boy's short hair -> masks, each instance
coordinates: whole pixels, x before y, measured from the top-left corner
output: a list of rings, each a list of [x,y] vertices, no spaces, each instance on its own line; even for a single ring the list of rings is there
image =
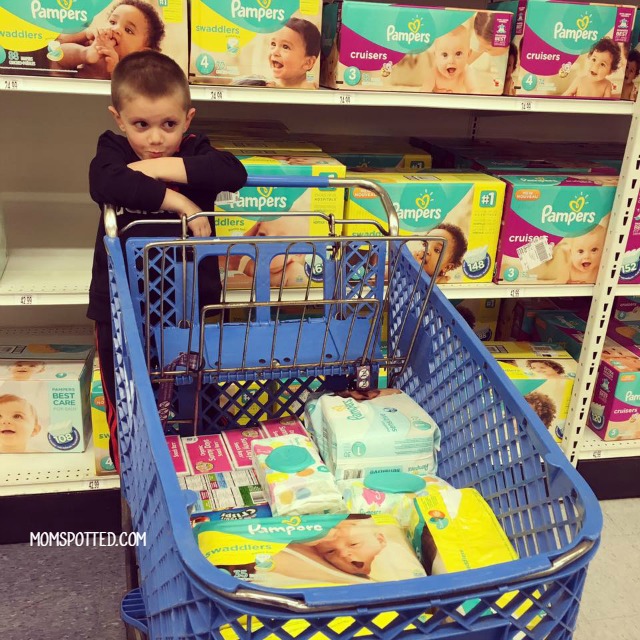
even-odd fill
[[[149,98],[159,98],[178,92],[182,94],[185,110],[189,109],[191,102],[188,81],[182,69],[174,60],[159,52],[151,50],[145,50],[130,54],[117,64],[113,72],[111,82],[111,96],[113,107],[119,112],[126,100],[139,95]]]
[[[530,359],[526,361],[528,366],[532,365],[530,364],[540,363],[553,369],[556,373],[561,374],[565,374],[565,370],[560,363],[558,363],[552,360],[540,359]]]
[[[609,53],[612,57],[611,68],[612,72],[617,70],[621,61],[621,51],[619,45],[614,42],[610,37],[605,37],[593,45],[589,51],[589,55],[591,55],[596,51],[604,53],[605,52]]]
[[[478,37],[488,41],[492,41],[495,29],[496,14],[482,11],[483,12],[478,11],[474,19],[474,31]]]
[[[640,70],[640,52],[636,49],[632,49],[629,53],[628,57],[627,64],[634,61]]]
[[[453,240],[452,255],[451,260],[452,268],[457,268],[461,266],[463,258],[467,250],[467,241],[462,230],[457,225],[448,223],[441,223],[433,229],[434,235],[437,235],[437,230],[440,229],[447,231],[452,236]]]
[[[148,28],[148,35],[146,45],[149,49],[160,50],[160,43],[165,35],[165,28],[161,19],[153,6],[143,0],[121,0],[117,5],[113,7],[111,13],[121,6],[125,5],[133,7],[139,10],[144,16],[146,20]]]
[[[321,43],[321,35],[319,30],[316,25],[309,21],[304,19],[292,17],[287,22],[285,26],[298,33],[302,38],[305,44],[305,52],[307,56],[316,57],[320,55]]]

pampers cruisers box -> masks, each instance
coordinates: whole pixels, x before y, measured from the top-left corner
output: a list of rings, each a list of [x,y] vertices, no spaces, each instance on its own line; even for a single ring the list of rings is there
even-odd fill
[[[215,224],[217,237],[237,236],[252,237],[258,236],[293,237],[313,236],[326,237],[330,231],[328,222],[319,215],[295,215],[295,212],[331,215],[342,220],[344,207],[344,189],[327,188],[271,187],[244,187],[236,194],[219,195],[215,207],[216,211],[231,213],[231,216],[217,216]],[[347,168],[332,157],[322,154],[304,156],[291,154],[264,156],[238,156],[251,176],[328,176],[334,178],[344,178]],[[269,268],[272,287],[305,287],[311,279],[311,285],[321,285],[323,281],[323,267],[322,256],[299,252],[301,248],[308,248],[309,244],[295,246],[285,259],[284,254],[287,247],[284,243],[282,254],[274,257]],[[249,247],[246,256],[233,255],[229,261],[226,284],[227,288],[251,288],[255,270]],[[223,270],[226,260],[223,256],[220,260],[220,266]]]
[[[146,49],[158,50],[172,58],[187,72],[188,28],[187,0],[3,0],[0,4],[0,74],[36,75],[98,79],[109,79],[117,62],[128,54]]]
[[[507,186],[494,280],[500,284],[595,283],[597,275],[618,180],[615,176],[528,175],[516,176],[501,176]]]
[[[321,84],[326,87],[354,90],[410,91],[430,93],[486,94],[502,95],[508,58],[512,16],[509,12],[413,6],[345,0],[324,5],[323,20]]]
[[[505,95],[553,96],[598,99],[620,99],[624,77],[626,55],[625,50],[630,43],[636,10],[633,6],[541,0],[511,0],[492,4],[493,8],[509,11],[514,15],[514,32],[505,88]]]
[[[191,32],[190,79],[193,83],[306,89],[317,89],[319,81],[322,4],[320,0],[191,0]]]
[[[505,184],[497,178],[476,173],[421,173],[417,174],[371,173],[366,176],[386,189],[399,216],[400,235],[439,235],[448,241],[437,278],[437,282],[490,282],[492,273],[503,205]],[[345,219],[377,221],[386,227],[387,217],[381,202],[371,191],[361,188],[349,189]],[[442,242],[414,242],[413,253],[430,276],[436,271],[438,257],[442,251]],[[379,234],[374,225],[344,225],[344,235],[372,235]]]

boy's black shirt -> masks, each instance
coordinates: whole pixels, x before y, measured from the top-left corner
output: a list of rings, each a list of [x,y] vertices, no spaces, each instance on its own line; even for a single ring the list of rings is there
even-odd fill
[[[118,212],[117,221],[119,229],[137,219],[172,219],[177,217],[175,212],[159,211],[164,198],[167,186],[162,182],[129,168],[127,164],[140,160],[131,147],[126,137],[107,131],[99,137],[96,155],[91,163],[89,173],[90,193],[93,200],[100,205],[100,216],[95,247],[87,315],[91,319],[101,322],[110,322],[111,318],[107,255],[104,243],[105,230],[102,209],[103,204],[113,204]],[[170,188],[180,192],[205,211],[213,211],[216,197],[220,191],[236,191],[244,185],[247,176],[245,168],[237,158],[228,152],[221,152],[211,147],[207,138],[200,134],[187,134],[183,139],[179,150],[173,157],[184,158],[188,184],[171,184]],[[138,225],[120,236],[123,242],[132,236],[179,237],[180,225]],[[220,285],[219,278],[213,278],[210,284],[212,290],[208,292],[201,290],[201,303],[216,303]]]

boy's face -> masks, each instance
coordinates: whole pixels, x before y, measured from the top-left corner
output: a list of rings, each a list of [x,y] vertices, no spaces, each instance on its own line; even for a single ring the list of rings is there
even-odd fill
[[[35,414],[32,408],[27,401],[23,399],[18,399],[0,403],[0,451],[5,453],[16,452],[25,452],[29,438],[37,434],[40,430],[40,425],[37,423]]]
[[[451,33],[436,40],[435,49],[436,68],[441,75],[452,79],[458,77],[466,67],[469,55],[469,44],[468,37],[465,32],[462,30],[457,33]]]
[[[184,106],[183,97],[179,91],[161,98],[150,98],[140,95],[126,100],[119,112],[113,107],[108,107],[120,129],[126,136],[131,146],[138,157],[143,160],[172,156],[179,150],[183,135],[188,128],[196,110],[191,108],[187,111]]]
[[[33,374],[44,371],[44,363],[40,361],[16,361],[9,367],[11,372],[12,379],[18,381],[30,380]]]
[[[443,251],[443,243],[439,241],[431,240],[422,249],[413,255],[421,262],[424,258],[424,263],[423,267],[426,273],[432,276],[436,273],[439,258]],[[448,231],[441,229],[434,229],[432,234],[444,237],[447,241],[445,253],[440,268],[440,275],[447,272],[452,261],[455,240]]]
[[[114,49],[118,54],[120,59],[131,53],[143,50],[148,47],[149,31],[149,26],[145,15],[137,8],[127,5],[119,5],[111,14],[108,21],[114,43]]]
[[[587,75],[594,81],[604,80],[611,72],[612,61],[612,57],[611,53],[607,52],[594,51],[588,58],[587,71]]]
[[[275,79],[285,83],[302,83],[306,78],[306,72],[310,70],[315,62],[315,57],[306,55],[306,45],[302,36],[297,32],[285,26],[273,35],[270,42],[269,62]]]
[[[600,263],[602,246],[604,241],[604,231],[595,230],[583,236],[574,239],[572,243],[571,259],[573,267],[578,271],[583,273],[587,273],[597,269]]]
[[[376,532],[372,526],[368,523],[363,524],[347,523],[336,528],[333,538],[329,541],[320,543],[315,547],[324,559],[343,572],[350,574],[369,576],[372,562],[386,544],[384,534]]]
[[[635,61],[629,61],[626,68],[625,73],[625,77],[624,81],[628,84],[633,82],[638,75],[638,63]]]

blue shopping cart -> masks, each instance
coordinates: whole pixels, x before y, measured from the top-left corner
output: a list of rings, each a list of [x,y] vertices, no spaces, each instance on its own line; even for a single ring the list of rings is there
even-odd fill
[[[444,237],[398,236],[398,217],[386,193],[370,181],[304,177],[295,186],[369,189],[381,196],[390,224],[350,236],[332,216],[325,216],[329,237],[188,239],[182,238],[130,238],[122,248],[111,209],[105,211],[113,317],[122,484],[135,532],[146,533],[147,545],[137,549],[141,585],[123,599],[122,618],[154,640],[236,638],[455,638],[469,640],[570,639],[573,635],[587,568],[597,549],[603,519],[596,499],[533,412],[423,268],[429,242],[444,243]],[[217,431],[266,412],[271,418],[300,413],[308,389],[366,388],[374,383],[380,367],[386,365],[391,385],[411,395],[439,424],[442,434],[438,474],[457,487],[475,487],[487,500],[519,554],[519,560],[464,572],[396,582],[308,589],[269,589],[239,581],[211,565],[198,550],[189,521],[189,495],[180,488],[165,441],[163,427],[169,423],[189,432]],[[219,301],[201,301],[199,281],[207,262],[222,283]],[[298,259],[308,277],[304,287],[290,290],[274,265],[286,264]],[[240,264],[251,265],[243,293],[231,290],[230,283]],[[294,182],[252,177],[250,184],[283,189]],[[379,346],[388,324],[387,354]]]

